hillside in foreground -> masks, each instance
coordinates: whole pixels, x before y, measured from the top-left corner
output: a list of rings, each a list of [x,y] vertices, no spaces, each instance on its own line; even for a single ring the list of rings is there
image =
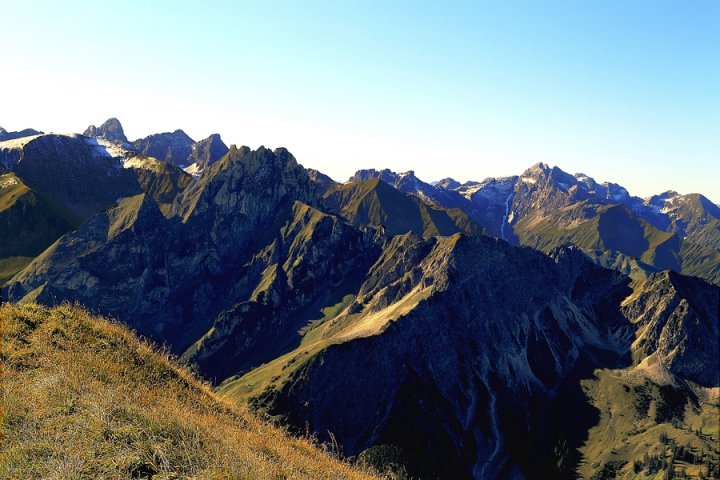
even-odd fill
[[[288,437],[278,429],[255,418],[244,409],[229,405],[215,397],[208,387],[119,324],[91,315],[83,309],[66,304],[52,309],[34,305],[15,306],[7,304],[0,307],[0,363],[2,382],[0,409],[0,478],[338,478],[359,479],[371,476],[336,460],[307,440]]]

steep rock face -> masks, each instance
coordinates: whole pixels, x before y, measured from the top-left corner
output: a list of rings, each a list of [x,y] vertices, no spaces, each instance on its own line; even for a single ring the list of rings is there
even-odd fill
[[[316,194],[309,180],[295,177],[303,171],[285,151],[276,155],[267,150],[252,152],[246,149],[232,151],[177,199],[168,219],[148,212],[160,213],[156,203],[147,196],[140,202],[121,202],[119,206],[94,218],[41,257],[16,278],[9,295],[17,300],[45,283],[57,298],[79,298],[85,304],[122,318],[145,333],[159,333],[168,325],[180,330],[183,322],[197,320],[210,310],[220,310],[225,303],[214,304],[218,297],[234,286],[226,276],[238,267],[237,278],[243,278],[241,266],[257,245],[262,245],[265,240],[258,232],[268,228],[267,238],[275,238],[269,228],[297,198],[311,201]],[[108,231],[111,216],[143,219],[147,234],[125,239]],[[133,269],[137,266],[124,256],[126,247],[147,260],[147,273],[153,280],[147,284]],[[106,268],[97,278],[86,266],[90,259]],[[113,292],[120,286],[127,289],[115,302]],[[132,305],[127,302],[128,298],[143,299]],[[146,212],[142,215],[127,214],[128,210]],[[164,313],[159,311],[160,304],[167,307]]]
[[[98,141],[79,136],[51,135],[36,136],[17,149],[17,162],[12,169],[29,186],[55,200],[81,219],[85,218],[115,202],[119,198],[136,194],[141,192],[131,171],[123,169],[121,159],[112,156]]]
[[[186,168],[190,166],[189,159],[193,153],[192,148],[196,142],[183,131],[179,129],[173,132],[158,133],[132,142],[132,147],[143,155],[156,158],[160,160],[182,168]]]
[[[371,458],[393,452],[411,475],[423,478],[573,477],[583,454],[597,453],[607,439],[593,432],[592,443],[585,443],[598,418],[594,406],[614,398],[623,406],[656,398],[658,412],[695,402],[696,394],[679,386],[684,381],[717,386],[718,287],[670,272],[655,275],[629,295],[628,277],[594,265],[580,247],[568,246],[554,249],[549,257],[484,237],[458,235],[445,239],[421,239],[409,234],[390,238],[352,301],[333,318],[310,330],[297,349],[239,378],[231,378],[218,389],[222,395],[235,400],[250,399],[252,403],[302,430],[309,427],[325,440],[337,439],[346,454]],[[625,387],[604,381],[591,388],[594,370],[600,366],[623,377]],[[585,459],[583,470],[589,477],[606,467]],[[647,428],[667,420],[659,413],[647,422]],[[643,421],[647,412],[624,412]],[[640,435],[623,425],[617,427],[627,435]],[[664,380],[658,369],[667,369],[670,380]],[[705,399],[695,410],[711,408]]]
[[[148,196],[141,194],[121,201],[116,208],[99,213],[83,224],[78,230],[68,233],[39,256],[9,283],[8,297],[17,300],[36,301],[46,304],[54,304],[63,300],[78,301],[101,311],[116,314],[121,311],[126,318],[141,313],[158,313],[169,295],[165,248],[167,234],[163,224],[165,220],[156,203]]]
[[[555,261],[529,249],[519,249],[491,238],[456,235],[451,238],[422,240],[408,236],[397,236],[387,244],[352,304],[341,314],[317,329],[314,337],[295,352],[222,387],[220,391],[231,397],[249,394],[273,414],[282,415],[297,427],[308,425],[324,438],[329,430],[351,456],[386,445],[399,448],[409,461],[411,475],[490,478],[531,472],[564,436],[562,430],[547,432],[545,447],[531,447],[527,440],[536,426],[543,421],[542,406],[551,403],[549,392],[561,388],[590,350],[608,351],[616,359],[629,349],[631,329],[618,310],[620,301],[628,292],[626,279],[620,274],[597,268],[585,256],[558,256]],[[252,387],[265,372],[283,372],[276,378]],[[522,288],[523,296],[511,294]]]
[[[0,143],[0,161],[10,172],[3,176],[2,184],[6,186],[0,193],[0,206],[3,210],[6,247],[0,257],[0,279],[3,283],[27,265],[32,259],[65,233],[98,212],[115,204],[122,198],[136,195],[144,192],[156,200],[164,211],[168,211],[174,197],[190,183],[191,177],[180,169],[151,158],[137,156],[123,147],[103,138],[92,138],[76,135],[34,135]]]
[[[633,210],[661,230],[670,231],[697,244],[716,248],[720,247],[720,236],[717,231],[720,220],[720,208],[704,196],[700,194],[694,194],[682,195],[673,191],[668,191],[661,194],[652,196],[643,200],[642,204],[633,206]]]
[[[247,300],[220,314],[209,332],[184,354],[183,359],[198,366],[209,378],[227,378],[230,374],[243,373],[251,366],[269,361],[300,342],[300,335],[293,335],[317,315],[319,305],[326,305],[330,298],[348,293],[357,278],[363,278],[376,255],[372,239],[333,216],[324,213],[296,201],[292,209],[292,214],[281,227],[274,241],[253,258],[248,274],[255,278],[247,283],[257,285]]]
[[[591,199],[584,190],[577,188],[577,183],[571,175],[564,172],[558,168],[539,163],[526,170],[518,179],[515,189],[516,193],[512,207],[516,217],[520,219],[537,212],[543,215],[547,215],[564,208],[573,205],[577,202]],[[572,217],[566,216],[566,220],[570,220],[588,213],[584,211],[571,212]]]
[[[247,147],[233,149],[176,198],[172,208],[163,215],[154,199],[147,195],[121,201],[118,206],[91,218],[75,232],[65,236],[13,279],[4,292],[6,298],[47,303],[74,300],[123,320],[144,334],[168,344],[179,354],[192,347],[186,358],[202,366],[205,372],[220,379],[269,359],[268,355],[285,350],[299,341],[298,332],[304,325],[297,322],[317,319],[316,313],[337,295],[346,296],[353,278],[361,278],[374,259],[375,232],[361,232],[313,208],[322,202],[306,172],[285,149],[250,151]],[[266,317],[267,324],[257,321]]]
[[[129,142],[126,136],[125,136],[123,128],[120,122],[117,118],[110,118],[103,123],[99,128],[94,125],[90,125],[85,131],[83,135],[90,137],[100,137],[112,142],[123,144],[128,144]]]
[[[324,196],[326,206],[329,210],[342,215],[356,226],[370,225],[381,226],[390,236],[412,232],[418,235],[429,236],[437,235],[448,236],[461,231],[476,233],[480,231],[480,227],[466,214],[458,209],[448,210],[423,202],[420,198],[403,193],[387,184],[377,177],[364,182],[350,183],[328,189]]]
[[[229,149],[222,140],[219,134],[213,134],[208,137],[193,144],[190,155],[185,163],[189,165],[185,170],[194,175],[198,175],[205,169],[213,164],[218,160],[228,153]]]
[[[487,179],[482,182],[468,182],[453,188],[476,205],[482,216],[479,221],[485,228],[488,234],[516,243],[516,239],[509,224],[513,221],[511,214],[511,206],[515,193],[515,187],[518,177],[496,178]]]
[[[323,195],[329,190],[340,185],[340,184],[327,175],[317,170],[313,169],[307,169],[309,177],[317,187],[320,193]]]
[[[174,166],[150,157],[136,156],[132,156],[123,162],[123,167],[132,171],[136,178],[136,182],[141,190],[155,199],[163,212],[167,212],[170,208],[176,197],[187,187],[192,183],[192,177],[179,168]]]
[[[289,208],[296,200],[311,206],[320,206],[320,197],[303,167],[299,165],[288,151],[281,148],[274,151],[262,147],[252,152],[248,147],[232,148],[225,157],[214,165],[177,199],[173,208],[173,214],[180,217],[198,239],[211,239],[218,247],[228,251],[242,251],[245,243],[255,242],[259,225],[275,221],[282,208]],[[223,237],[237,237],[239,233],[243,238],[242,244],[225,244]],[[274,232],[268,232],[269,236],[273,236]]]
[[[673,374],[708,387],[720,387],[720,344],[711,340],[720,338],[720,288],[696,278],[682,276],[673,272],[663,272],[652,275],[623,305],[623,311],[628,318],[633,318],[638,333],[633,345],[635,362],[653,363],[656,359]]]
[[[76,135],[57,135],[51,134],[28,137],[0,143],[0,163],[13,172],[28,186],[72,214],[77,222],[83,221],[93,214],[116,203],[118,199],[147,192],[162,204],[170,204],[176,195],[189,184],[191,177],[177,168],[148,157],[143,157],[103,138],[92,138]]]

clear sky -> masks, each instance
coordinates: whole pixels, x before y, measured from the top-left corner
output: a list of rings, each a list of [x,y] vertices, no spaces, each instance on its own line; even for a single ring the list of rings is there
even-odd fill
[[[414,169],[419,177],[428,181],[450,176],[462,180],[517,174],[538,161],[622,184],[641,197],[673,188],[681,193],[700,192],[720,203],[720,1],[611,0],[454,2],[450,1],[187,1],[133,0],[124,2],[0,0],[0,125],[11,131],[31,127],[46,131],[78,132],[113,115],[121,120],[130,139],[181,128],[197,140],[217,131],[229,143],[287,147],[303,165],[319,169],[342,181],[360,168]]]

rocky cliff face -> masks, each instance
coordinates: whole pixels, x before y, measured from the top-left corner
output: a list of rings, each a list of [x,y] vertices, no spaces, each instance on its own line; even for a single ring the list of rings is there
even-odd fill
[[[579,449],[594,423],[592,400],[580,389],[581,378],[591,378],[594,368],[632,368],[656,359],[676,377],[715,387],[719,366],[715,355],[718,323],[718,288],[704,282],[671,274],[659,275],[631,295],[626,276],[594,266],[578,247],[555,249],[549,257],[487,238],[458,235],[445,240],[421,239],[407,235],[391,239],[351,303],[341,313],[306,334],[307,339],[296,350],[240,378],[227,381],[219,390],[231,399],[252,398],[255,405],[283,418],[299,429],[310,428],[329,441],[329,432],[343,446],[345,454],[387,458],[388,451],[407,464],[411,474],[425,478],[572,477],[580,459]]]
[[[97,137],[105,139],[111,142],[118,143],[125,145],[129,143],[127,137],[125,136],[123,128],[120,122],[117,118],[110,118],[99,127],[91,125],[86,129],[83,135],[90,137]]]
[[[218,134],[213,134],[208,137],[193,144],[191,148],[191,152],[186,162],[188,166],[185,170],[198,176],[205,169],[213,164],[230,151]]]
[[[0,163],[9,172],[2,176],[2,184],[8,187],[0,189],[0,209],[3,213],[6,247],[0,255],[0,281],[4,283],[68,230],[76,227],[96,213],[117,203],[120,199],[144,193],[152,197],[166,213],[176,195],[190,183],[192,177],[176,167],[148,157],[141,157],[119,144],[102,137],[93,138],[77,135],[34,135],[0,142]]]
[[[81,219],[85,219],[94,213],[114,203],[118,198],[139,193],[140,190],[131,171],[123,169],[120,158],[114,157],[96,141],[79,136],[70,136],[49,134],[36,137],[17,148],[13,149],[17,156],[17,162],[10,168],[29,186],[55,200]]]
[[[196,142],[180,129],[173,132],[155,134],[132,142],[132,148],[143,155],[156,158],[162,161],[183,169],[194,176],[199,176],[203,171],[225,155],[229,150],[218,134],[213,134],[205,139]]]
[[[335,181],[327,175],[317,170],[313,169],[307,169],[309,175],[311,179],[318,189],[321,194],[323,195],[330,189],[341,184]]]
[[[163,161],[181,168],[186,168],[190,166],[189,159],[193,153],[192,148],[196,142],[183,131],[179,129],[173,132],[158,133],[132,142],[132,148],[143,155],[156,158]]]
[[[94,216],[77,230],[63,238],[12,280],[5,294],[11,299],[32,299],[48,304],[71,299],[121,318],[142,333],[170,344],[178,354],[193,346],[186,357],[202,366],[208,374],[227,376],[253,366],[273,352],[288,348],[299,338],[297,319],[289,320],[293,314],[309,321],[328,298],[344,293],[345,275],[363,277],[374,251],[374,233],[363,233],[313,208],[321,205],[320,195],[304,170],[285,149],[252,151],[246,147],[232,149],[177,198],[165,216],[153,198],[144,194],[120,202],[118,206]],[[257,324],[262,312],[269,316],[266,324]],[[231,355],[233,362],[224,362],[223,355]]]
[[[342,314],[321,326],[293,353],[220,388],[228,396],[254,391],[255,402],[301,429],[305,424],[325,438],[330,431],[349,455],[368,454],[389,446],[403,454],[413,476],[494,478],[538,471],[538,464],[568,432],[546,430],[545,447],[531,447],[532,431],[543,422],[543,405],[551,404],[553,395],[577,374],[583,363],[616,365],[628,350],[631,335],[630,326],[619,310],[619,303],[629,291],[625,276],[595,267],[583,255],[558,256],[555,261],[529,249],[519,249],[491,238],[457,235],[450,238],[422,240],[411,236],[394,237],[387,245],[353,301]],[[605,352],[604,356],[587,356],[596,351]],[[523,296],[513,294],[522,287]]]
[[[487,179],[482,182],[468,182],[453,188],[476,205],[481,213],[479,221],[485,228],[488,233],[498,238],[517,243],[517,239],[509,224],[513,222],[511,207],[515,194],[515,188],[518,177],[512,177]]]
[[[652,275],[623,305],[623,313],[634,321],[637,331],[633,346],[636,363],[660,363],[672,374],[708,387],[720,387],[720,344],[708,340],[720,337],[718,321],[720,317],[720,289],[694,277],[687,277],[668,271]]]
[[[346,224],[337,217],[328,215],[299,202],[294,203],[291,214],[280,228],[275,239],[252,259],[248,275],[256,286],[247,300],[218,315],[211,330],[183,355],[184,360],[194,364],[210,378],[223,379],[230,375],[248,371],[251,367],[267,362],[299,343],[302,338],[296,333],[319,315],[320,307],[347,293],[358,278],[363,278],[376,255],[373,239]]]
[[[147,157],[139,157],[136,153],[102,138],[90,138],[78,135],[61,135],[49,134],[27,137],[0,143],[0,162],[6,169],[14,172],[25,184],[72,214],[78,222],[83,221],[95,213],[114,204],[119,199],[147,192],[162,204],[171,203],[175,196],[190,183],[191,177],[177,168]]]

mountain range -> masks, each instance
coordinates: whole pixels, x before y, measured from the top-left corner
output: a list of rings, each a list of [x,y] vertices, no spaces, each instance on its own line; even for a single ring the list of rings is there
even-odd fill
[[[640,478],[684,470],[689,476],[717,477],[720,394],[720,207],[702,195],[667,192],[642,200],[621,187],[538,163],[517,176],[462,183],[449,178],[429,184],[408,173],[361,169],[344,184],[300,165],[288,150],[225,146],[217,135],[196,143],[180,130],[129,142],[116,118],[79,135],[33,134],[0,140],[0,230],[5,302],[54,305],[68,300],[113,317],[168,349],[214,384],[216,395],[271,416],[294,433],[313,432],[320,440],[338,446],[344,456],[415,478]]]

